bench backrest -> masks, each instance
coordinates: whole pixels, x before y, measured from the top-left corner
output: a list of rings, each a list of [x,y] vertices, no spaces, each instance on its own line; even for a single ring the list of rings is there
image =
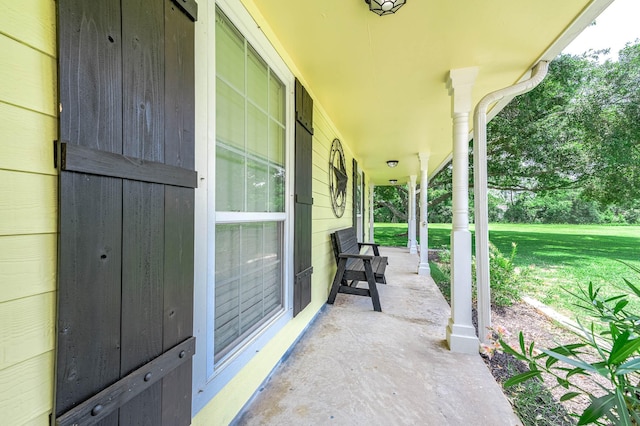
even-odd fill
[[[339,230],[331,234],[334,256],[336,260],[336,265],[338,262],[338,256],[340,253],[355,254],[359,254],[360,251],[354,228],[347,228],[345,229]],[[350,263],[354,259],[350,259]]]

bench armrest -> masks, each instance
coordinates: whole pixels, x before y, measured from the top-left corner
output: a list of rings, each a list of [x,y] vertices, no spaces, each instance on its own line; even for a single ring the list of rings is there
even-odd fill
[[[337,256],[340,258],[353,258],[357,259],[370,260],[374,258],[374,256],[369,255],[357,254],[341,253]]]
[[[375,256],[380,256],[379,249],[379,244],[375,243],[360,242],[358,243],[359,247],[366,246],[372,247]]]

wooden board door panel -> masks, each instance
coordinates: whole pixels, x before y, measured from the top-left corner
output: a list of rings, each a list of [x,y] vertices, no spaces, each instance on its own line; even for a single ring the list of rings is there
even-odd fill
[[[313,205],[312,190],[312,173],[313,167],[312,158],[313,150],[312,146],[313,124],[313,101],[300,82],[296,79],[296,117],[295,140],[295,172],[294,176],[295,184],[294,233],[294,316],[303,310],[311,301],[311,290],[313,269],[312,264],[312,209]]]
[[[171,0],[58,0],[60,114],[58,163],[60,171],[59,189],[60,205],[58,331],[57,336],[55,421],[60,424],[81,423],[87,419],[113,425],[188,425],[191,421],[191,375],[193,295],[193,189],[196,183],[194,168],[194,20],[195,1],[187,0],[186,6]]]

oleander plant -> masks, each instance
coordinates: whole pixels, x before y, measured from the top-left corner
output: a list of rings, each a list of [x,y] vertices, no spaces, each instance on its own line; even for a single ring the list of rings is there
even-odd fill
[[[549,349],[538,350],[533,342],[527,343],[522,332],[519,333],[519,347],[512,347],[505,341],[503,332],[495,334],[499,349],[528,364],[529,371],[516,375],[505,382],[504,387],[513,386],[533,378],[542,378],[542,373],[546,373],[557,381],[557,385],[567,390],[560,400],[565,401],[585,394],[590,400],[590,404],[579,416],[578,425],[597,424],[640,425],[640,313],[630,307],[631,300],[640,300],[640,287],[624,278],[618,295],[604,296],[600,287],[596,288],[591,284],[577,294],[571,293],[585,313],[584,317],[590,323],[586,326],[579,321],[575,342]],[[579,385],[576,378],[580,376],[601,377],[606,380],[593,380],[599,385],[597,395]],[[635,273],[640,274],[640,268],[627,264]]]

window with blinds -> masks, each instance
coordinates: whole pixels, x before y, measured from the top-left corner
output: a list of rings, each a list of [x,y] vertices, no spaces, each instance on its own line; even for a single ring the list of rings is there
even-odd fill
[[[286,93],[285,86],[260,56],[222,12],[218,9],[216,13],[216,196],[214,360],[221,360],[283,308],[283,244],[285,221],[285,166],[286,128],[285,115]]]

